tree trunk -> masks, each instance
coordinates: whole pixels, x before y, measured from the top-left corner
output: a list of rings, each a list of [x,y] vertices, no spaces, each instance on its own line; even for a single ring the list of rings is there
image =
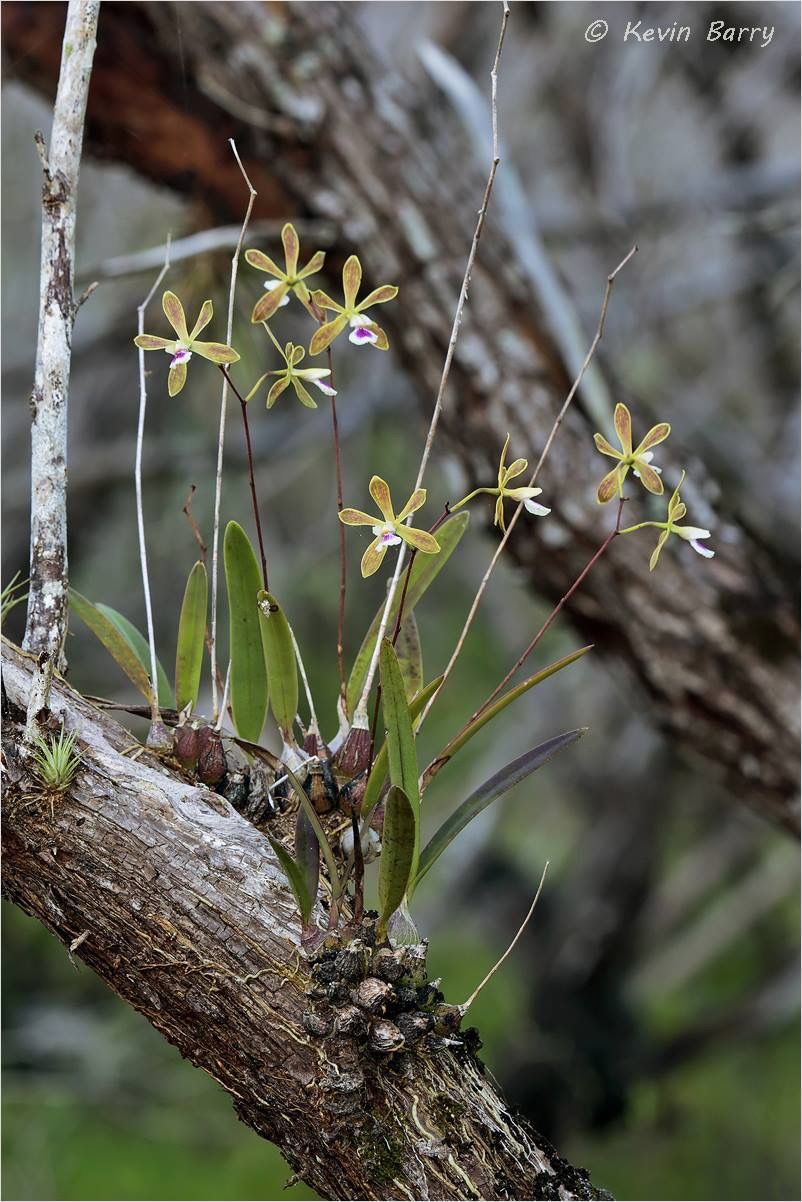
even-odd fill
[[[357,246],[370,282],[398,282],[401,294],[381,315],[428,409],[435,395],[482,186],[455,120],[428,114],[431,92],[388,72],[358,31],[359,6],[330,3],[267,5],[256,3],[130,4],[104,6],[88,115],[88,144],[95,153],[125,162],[143,175],[203,201],[210,220],[239,220],[245,206],[242,179],[225,140],[233,135],[258,194],[254,218],[318,217],[339,225],[342,241],[327,265],[335,271],[348,251]],[[655,574],[648,571],[650,544],[645,534],[619,539],[566,608],[583,636],[627,666],[656,723],[731,790],[776,823],[798,833],[797,678],[798,615],[778,566],[731,514],[715,513],[704,491],[687,483],[690,519],[715,530],[716,559],[703,564],[683,546],[668,548]],[[446,401],[442,435],[464,464],[472,486],[492,480],[507,430],[517,453],[539,451],[571,381],[532,291],[517,268],[514,244],[499,227],[492,210],[479,253]],[[594,503],[594,486],[606,469],[590,439],[595,426],[583,411],[581,394],[569,412],[539,481],[554,512],[547,522],[519,522],[510,549],[538,591],[552,600],[562,595],[603,538],[613,516]],[[49,89],[57,71],[63,7],[17,3],[3,5],[5,44],[22,79]],[[683,463],[668,452],[660,458],[673,481]],[[583,282],[601,293],[603,280]]]
[[[83,763],[69,792],[50,799],[35,788],[19,757],[24,709],[37,661],[3,640],[4,749],[8,771],[4,800],[4,894],[51,930],[189,1059],[231,1093],[238,1116],[260,1135],[276,1143],[299,1176],[325,1198],[497,1199],[606,1197],[508,1108],[485,1074],[465,1032],[454,1043],[433,1033],[393,1054],[373,1053],[362,1038],[309,1033],[313,1011],[325,1027],[328,1008],[310,1000],[310,965],[299,945],[297,908],[266,837],[216,793],[188,784],[147,753],[134,760],[121,753],[132,744],[129,733],[56,678],[50,695],[53,716],[78,737]]]

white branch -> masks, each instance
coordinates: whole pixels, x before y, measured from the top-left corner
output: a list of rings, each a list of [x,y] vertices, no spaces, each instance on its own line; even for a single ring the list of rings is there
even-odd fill
[[[30,585],[24,647],[48,656],[56,667],[64,667],[63,649],[67,609],[67,531],[66,502],[67,420],[72,335],[75,313],[73,285],[77,191],[87,97],[95,45],[99,3],[95,0],[73,0],[68,4],[49,156],[45,152],[43,135],[37,131],[36,142],[44,170],[40,282],[40,304],[34,385],[32,399]],[[40,710],[47,704],[48,673],[39,676],[41,689],[34,688],[29,703],[29,728]]]

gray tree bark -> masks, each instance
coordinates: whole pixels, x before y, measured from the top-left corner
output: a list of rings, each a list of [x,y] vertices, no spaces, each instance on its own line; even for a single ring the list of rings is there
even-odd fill
[[[429,91],[387,71],[358,31],[358,5],[323,3],[270,6],[258,3],[177,5],[132,3],[105,8],[88,117],[90,147],[204,203],[211,221],[242,217],[242,179],[225,143],[233,135],[258,194],[254,219],[309,217],[332,220],[341,232],[341,252],[328,255],[333,273],[356,245],[369,281],[396,281],[401,294],[381,316],[428,409],[433,404],[482,186],[456,120],[428,117]],[[626,664],[641,700],[679,749],[770,820],[798,833],[797,613],[781,569],[732,514],[714,511],[696,465],[685,492],[692,521],[715,530],[716,559],[704,564],[684,548],[667,548],[657,572],[649,574],[647,536],[620,538],[568,604],[569,617],[601,653]],[[514,243],[494,221],[492,211],[479,251],[441,430],[445,442],[460,458],[473,485],[493,480],[504,435],[536,457],[571,382],[533,291],[517,268]],[[590,440],[596,426],[584,412],[580,390],[539,480],[553,512],[547,523],[518,523],[510,549],[538,592],[553,600],[565,592],[601,541],[612,517],[594,502],[594,487],[605,469]],[[58,6],[40,6],[4,5],[5,40],[23,78],[45,88],[53,77],[61,16]],[[689,458],[660,454],[669,481]],[[600,293],[602,280],[582,282]]]

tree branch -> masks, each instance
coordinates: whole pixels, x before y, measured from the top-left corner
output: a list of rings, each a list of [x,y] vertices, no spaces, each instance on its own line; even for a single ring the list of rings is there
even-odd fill
[[[296,907],[265,834],[241,817],[221,796],[172,775],[147,751],[134,760],[123,754],[131,735],[56,677],[50,697],[54,719],[78,736],[82,765],[70,791],[51,802],[32,786],[19,753],[25,704],[36,661],[3,640],[3,680],[8,713],[3,729],[8,773],[4,799],[4,894],[40,920],[187,1057],[231,1094],[238,1116],[260,1135],[276,1143],[299,1176],[324,1197],[438,1199],[563,1197],[567,1199],[605,1197],[508,1108],[465,1041],[452,1042],[433,1034],[390,1055],[372,1052],[364,1040],[329,1032],[311,1034],[310,965],[300,950]]]
[[[87,97],[94,52],[99,3],[94,0],[74,0],[68,5],[49,156],[40,131],[35,138],[43,169],[40,303],[34,386],[32,396],[30,578],[25,647],[46,657],[52,666],[64,667],[63,648],[66,631],[67,593],[67,532],[66,505],[67,420],[72,334],[76,308],[73,288],[77,191]],[[44,660],[28,705],[29,734],[38,714],[46,705],[49,677]]]

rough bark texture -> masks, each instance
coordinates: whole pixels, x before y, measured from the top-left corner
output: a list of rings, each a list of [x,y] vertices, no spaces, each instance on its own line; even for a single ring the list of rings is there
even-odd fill
[[[144,175],[203,201],[210,221],[239,219],[243,208],[242,180],[225,140],[234,135],[258,195],[254,218],[319,217],[339,226],[343,256],[329,255],[332,270],[357,245],[370,284],[390,279],[402,286],[398,300],[381,314],[397,349],[405,358],[428,410],[435,394],[482,186],[455,120],[427,117],[428,92],[386,71],[359,34],[355,4],[128,4],[105,5],[88,116],[91,150],[125,162]],[[696,753],[729,790],[790,831],[798,831],[797,680],[797,614],[781,572],[746,530],[689,483],[685,489],[690,521],[715,529],[716,559],[704,564],[684,546],[667,548],[658,571],[649,575],[647,535],[619,540],[570,603],[569,616],[601,652],[627,664],[654,718],[684,751]],[[516,452],[537,455],[570,381],[537,303],[516,268],[514,250],[494,221],[492,211],[479,253],[446,403],[443,440],[460,455],[473,485],[493,477],[506,431]],[[594,486],[607,467],[594,450],[581,396],[570,412],[539,481],[554,512],[547,522],[519,522],[510,549],[539,592],[553,599],[563,594],[603,537],[613,516],[594,504]],[[63,7],[20,3],[4,5],[5,44],[20,77],[47,89],[56,75]],[[671,480],[690,457],[670,459],[682,434],[674,434],[673,451],[660,456]],[[622,280],[614,304],[627,304]],[[584,281],[602,294],[601,281]]]
[[[3,641],[4,747],[9,772],[4,797],[4,893],[41,921],[187,1057],[231,1093],[238,1116],[262,1136],[275,1142],[299,1175],[325,1198],[584,1198],[604,1196],[507,1107],[466,1044],[450,1045],[432,1034],[411,1050],[380,1056],[352,1038],[309,1034],[301,1018],[310,1007],[308,962],[299,948],[297,909],[266,837],[217,794],[178,779],[147,753],[134,760],[120,753],[131,745],[129,733],[57,679],[50,694],[53,717],[76,733],[83,758],[79,773],[67,794],[45,798],[25,775],[19,755],[22,720],[36,660]]]
[[[68,6],[62,59],[49,148],[39,141],[43,162],[42,223],[39,320],[34,386],[31,401],[31,505],[30,580],[25,647],[44,654],[63,668],[63,644],[66,631],[67,589],[67,421],[72,335],[75,313],[73,289],[77,192],[86,104],[94,50],[99,4],[81,0]],[[35,714],[46,701],[46,687],[36,687],[30,713]]]

